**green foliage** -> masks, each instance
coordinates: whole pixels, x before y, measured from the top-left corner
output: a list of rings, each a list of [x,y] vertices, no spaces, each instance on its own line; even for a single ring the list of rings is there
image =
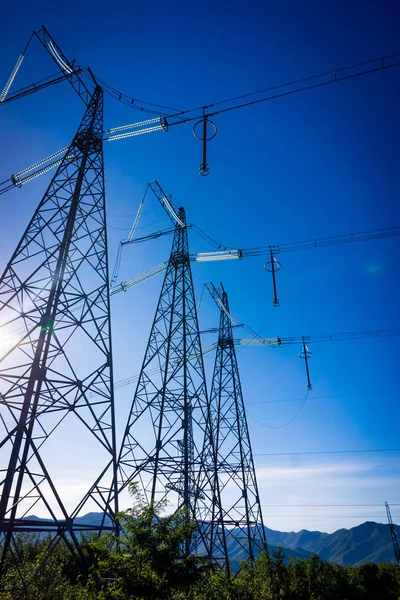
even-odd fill
[[[134,485],[131,490],[135,506],[119,515],[120,535],[105,534],[100,537],[86,536],[82,543],[85,560],[77,564],[66,546],[61,544],[55,547],[50,560],[44,561],[51,539],[41,535],[24,535],[19,538],[20,558],[17,564],[10,561],[5,565],[5,580],[14,591],[0,593],[1,600],[14,600],[17,596],[29,600],[225,600],[398,600],[400,592],[400,577],[398,568],[393,565],[368,563],[354,568],[330,564],[315,555],[306,560],[286,560],[280,549],[271,556],[265,551],[252,563],[246,562],[241,565],[240,572],[229,579],[225,573],[208,565],[198,556],[185,556],[184,548],[193,531],[193,524],[185,511],[178,511],[171,515],[164,516],[164,506],[147,505],[137,491]],[[21,579],[21,573],[28,584],[21,597],[15,586]]]
[[[43,560],[47,556],[51,538],[40,534],[20,534],[17,538],[17,545],[20,553],[18,562],[11,562],[9,556],[4,568],[4,576],[2,580],[3,585],[12,591],[2,593],[0,597],[4,600],[13,600],[18,594],[22,594],[25,600],[38,600],[50,598],[54,600],[75,600],[71,583],[76,582],[79,576],[79,570],[74,562],[70,553],[63,546],[59,545],[54,549],[50,560]]]
[[[137,491],[136,486],[132,486],[130,490],[135,502],[134,507],[119,515],[120,532],[118,537],[106,535],[90,542],[85,549],[91,565],[86,587],[88,598],[125,599],[147,598],[151,599],[166,598],[176,592],[186,589],[198,579],[203,569],[203,563],[199,557],[185,556],[182,550],[193,531],[193,525],[184,509],[167,516],[162,516],[164,505],[147,505]]]

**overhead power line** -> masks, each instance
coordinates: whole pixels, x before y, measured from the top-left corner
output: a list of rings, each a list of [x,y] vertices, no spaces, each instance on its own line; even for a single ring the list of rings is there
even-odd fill
[[[267,87],[254,91],[231,97],[217,102],[209,103],[189,109],[169,112],[175,110],[170,107],[143,102],[119,91],[97,76],[96,78],[108,93],[118,100],[140,110],[147,110],[151,107],[165,109],[156,113],[174,120],[169,122],[170,126],[199,119],[201,117],[212,117],[230,111],[301,92],[309,89],[313,89],[379,71],[400,66],[400,53],[395,53],[324,72],[290,81],[285,83]],[[196,116],[188,116],[195,112]],[[139,104],[143,105],[142,109]],[[258,98],[255,96],[263,96]]]
[[[155,115],[160,122],[150,127],[147,121],[113,128],[115,130],[123,130],[125,132],[105,138],[111,140],[118,140],[162,130],[167,131],[170,126],[196,121],[193,131],[196,137],[203,142],[203,160],[199,169],[200,175],[207,175],[211,170],[206,161],[206,143],[216,135],[217,129],[211,118],[224,113],[304,91],[324,86],[379,71],[391,69],[400,65],[400,52],[313,75],[232,97],[216,102],[203,105],[187,110],[177,110],[171,107],[139,100],[121,92],[94,74],[90,68],[81,68],[75,60],[68,61],[60,46],[44,27],[39,30],[33,32],[32,36],[36,36],[60,68],[62,75],[37,84],[33,84],[22,90],[9,94],[9,90],[24,57],[24,52],[19,58],[0,96],[0,102],[8,102],[66,79],[70,82],[87,106],[89,95],[94,83],[119,101],[142,112]],[[207,138],[207,126],[212,127],[213,133]],[[197,124],[203,131],[202,135],[195,132]]]
[[[382,503],[374,503],[370,504],[363,503],[359,504],[263,504],[260,506],[267,507],[280,507],[285,508],[290,507],[288,508],[297,507],[295,508],[302,507],[300,508],[307,507],[322,507],[326,508],[331,507],[345,507],[350,508],[357,507],[355,508],[366,507],[378,507],[382,508]],[[400,506],[400,504],[391,503],[391,506]]]
[[[343,519],[349,518],[358,519],[382,519],[386,516],[384,515],[377,514],[373,515],[364,515],[366,514],[358,515],[336,515],[329,515],[323,514],[319,515],[301,514],[292,514],[288,515],[278,514],[268,514],[267,517],[270,518],[291,518],[314,519],[330,519],[334,518]],[[400,519],[400,515],[393,515],[393,518]]]
[[[275,244],[250,248],[240,248],[241,258],[256,256],[269,256],[271,252],[275,255],[283,253],[329,246],[345,244],[355,242],[359,242],[390,237],[395,237],[400,235],[400,225],[385,228],[355,232],[319,238],[315,238],[282,244]],[[234,247],[217,242],[196,225],[191,228],[218,250],[232,250]]]
[[[339,399],[343,397],[351,397],[372,395],[389,394],[400,393],[400,390],[377,390],[373,391],[363,392],[345,393],[339,394],[341,393],[319,396],[308,397],[307,401],[330,399]],[[245,402],[249,405],[260,404],[279,404],[291,402],[299,402],[304,400],[304,396],[300,398],[294,398],[277,400],[255,401]]]
[[[264,338],[258,335],[251,327],[244,325],[255,337],[251,338],[237,338],[233,341],[238,345],[266,346],[275,348],[281,346],[304,343],[316,343],[336,341],[344,341],[361,339],[396,336],[400,335],[400,327],[394,328],[353,332],[347,332],[332,334],[324,334],[287,337],[274,337]]]
[[[400,235],[400,226],[395,226],[381,229],[363,231],[326,237],[311,239],[295,242],[258,248],[241,250],[244,256],[256,256],[267,255],[272,248],[273,254],[278,254],[321,247],[339,245],[354,242],[368,241],[370,240],[397,236]]]
[[[206,252],[191,254],[190,259],[197,262],[228,260],[236,259],[241,260],[245,257],[268,255],[275,253],[300,250],[331,245],[335,245],[359,241],[364,241],[389,237],[394,237],[400,235],[400,226],[397,226],[375,230],[370,230],[298,242],[291,244],[245,249],[236,249],[220,244],[214,240],[196,225],[186,225],[201,234],[200,235],[216,248],[217,252]],[[133,243],[139,243],[173,233],[174,230],[165,230],[139,238],[131,239],[121,242],[121,245]],[[146,271],[146,277],[142,278],[140,273],[120,284],[120,287],[113,292],[129,289],[131,280],[134,280],[136,284],[149,278]],[[157,275],[160,271],[155,269],[153,274]],[[251,330],[255,336],[261,339],[256,333]],[[113,284],[115,283],[113,275]]]
[[[367,335],[368,332],[358,332],[363,334],[362,338],[357,339],[363,339],[369,337],[377,337],[377,333],[381,333],[381,337],[384,337],[384,332],[389,331],[388,335],[400,335],[400,328],[398,328],[396,333],[392,333],[396,330],[375,330],[370,332],[370,336]],[[115,389],[129,385],[137,381],[138,375],[135,375],[119,381],[115,383],[114,387]],[[345,338],[339,337],[346,334],[337,334],[338,336],[336,339],[332,333],[325,337],[330,339],[320,340],[322,339],[316,341],[334,341],[337,339],[356,339],[356,333],[355,331],[352,338]],[[216,342],[202,348],[202,353],[203,355],[212,351],[216,349]],[[286,339],[294,340],[298,339],[302,340],[304,338],[281,338]],[[306,339],[310,341],[314,341],[314,337],[307,337]],[[245,340],[246,343],[242,345],[250,345],[249,340]],[[242,340],[239,339],[234,339],[236,344]],[[275,346],[268,344],[263,344],[273,348]],[[299,400],[304,402],[304,397],[299,399]],[[279,338],[277,338],[269,338],[275,340]],[[324,336],[315,336],[317,338]],[[266,337],[261,339],[267,339]]]
[[[345,450],[305,451],[281,452],[257,453],[258,452],[252,453],[256,456],[283,456],[306,455],[325,455],[348,454],[378,453],[400,453],[400,448],[381,448],[379,449],[361,449]]]

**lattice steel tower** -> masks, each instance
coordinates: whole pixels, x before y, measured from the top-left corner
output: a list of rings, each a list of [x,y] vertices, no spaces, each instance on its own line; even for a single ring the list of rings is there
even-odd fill
[[[118,463],[120,492],[132,481],[138,482],[147,501],[156,504],[165,500],[170,503],[170,508],[186,508],[188,517],[195,519],[198,524],[196,532],[186,541],[183,552],[187,555],[198,551],[210,555],[209,543],[213,498],[212,474],[213,464],[207,462],[211,444],[209,402],[207,394],[194,291],[191,271],[185,213],[184,208],[179,208],[176,221],[172,249],[130,413],[123,440]]]
[[[0,280],[0,354],[1,484],[0,521],[2,564],[11,557],[18,559],[18,532],[48,531],[52,534],[48,555],[62,539],[76,555],[80,553],[78,530],[100,530],[111,526],[117,507],[115,490],[116,478],[115,427],[113,394],[103,156],[103,91],[97,86],[88,104],[82,122]],[[67,465],[74,454],[78,468],[85,465],[84,455],[96,465],[85,477],[86,483],[73,506],[68,505],[66,486],[57,473],[58,460]],[[103,518],[99,526],[75,522],[77,515],[91,510],[101,511]],[[67,441],[80,428],[85,438],[85,446],[77,449]],[[63,430],[65,436],[63,448],[54,438]],[[29,518],[33,514],[43,518],[40,522]],[[47,450],[49,443],[55,458]]]
[[[235,541],[235,553],[238,545],[242,550],[242,559],[247,558],[253,560],[266,545],[266,541],[250,440],[232,331],[232,322],[229,310],[228,297],[221,283],[221,293],[212,285],[207,284],[208,288],[220,309],[220,320],[218,341],[210,397],[216,459],[215,507],[221,506],[220,512],[216,511],[213,522],[212,546],[211,550],[213,558],[219,561],[229,571],[230,549]]]
[[[394,551],[395,561],[397,566],[400,566],[400,549],[399,545],[396,531],[392,518],[390,508],[387,502],[385,502],[385,506],[390,530],[392,541]]]

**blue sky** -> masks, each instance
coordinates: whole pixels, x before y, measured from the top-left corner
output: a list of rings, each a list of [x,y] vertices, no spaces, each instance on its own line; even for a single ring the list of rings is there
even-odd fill
[[[105,146],[107,202],[111,267],[120,240],[126,237],[148,181],[158,180],[177,205],[184,204],[188,219],[225,244],[239,249],[399,225],[398,178],[400,127],[398,112],[400,69],[392,69],[215,117],[218,133],[207,149],[211,175],[200,180],[196,171],[201,159],[201,145],[193,136],[190,124]],[[3,7],[0,41],[0,80],[5,82],[31,31],[44,24],[70,55],[118,89],[139,99],[183,109],[190,108],[313,74],[400,51],[398,39],[400,12],[395,2],[372,3],[335,1],[215,3],[112,2],[79,3],[74,0],[61,6],[42,1]],[[398,448],[399,388],[398,372],[399,342],[398,338],[310,344],[313,391],[295,419],[306,390],[304,367],[296,346],[276,349],[245,348],[238,356],[262,501],[263,511],[265,524],[278,530],[320,529],[329,531],[358,524],[369,518],[385,521],[384,500],[393,505],[392,514],[400,519],[399,453],[272,455],[279,453]],[[397,238],[284,254],[277,280],[281,307],[272,311],[272,288],[262,257],[193,267],[196,295],[200,295],[204,281],[224,282],[233,316],[266,336],[296,336],[397,327],[399,244]],[[1,107],[0,116],[0,181],[68,144],[83,114],[83,105],[66,83]],[[116,381],[138,373],[162,281],[160,276],[112,299]],[[0,198],[0,263],[4,266],[45,189],[47,175]],[[120,278],[130,277],[168,258],[170,240],[125,248]],[[15,84],[17,88],[54,72],[53,65],[37,42],[32,46]],[[142,119],[140,114],[106,96],[105,127],[112,127]],[[60,469],[60,485],[68,486],[72,498],[91,468],[81,468],[79,481],[62,470],[58,451],[72,442],[65,431],[51,449]],[[155,200],[149,197],[141,225],[145,233],[169,226]],[[116,391],[119,431],[123,426],[134,389],[128,386]],[[204,296],[199,316],[202,328],[218,324],[218,315],[212,300]],[[189,238],[192,251],[212,250],[192,231]],[[204,358],[210,375],[213,356]],[[335,504],[356,506],[306,506]]]

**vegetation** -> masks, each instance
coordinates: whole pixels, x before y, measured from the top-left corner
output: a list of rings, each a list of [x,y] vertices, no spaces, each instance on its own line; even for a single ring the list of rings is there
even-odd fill
[[[1,600],[13,600],[18,597],[34,600],[135,600],[143,599],[166,600],[398,600],[400,592],[400,575],[395,565],[367,563],[358,567],[345,567],[323,561],[315,554],[305,560],[286,560],[280,549],[271,558],[266,552],[256,560],[254,565],[244,563],[239,574],[228,580],[224,573],[210,567],[199,557],[182,558],[180,549],[191,532],[193,525],[183,511],[164,517],[160,511],[145,505],[134,489],[135,508],[120,514],[122,532],[119,538],[106,534],[98,538],[86,538],[82,544],[87,567],[84,571],[76,565],[65,546],[59,545],[50,560],[37,572],[49,542],[40,535],[21,537],[22,552],[19,565],[8,563],[6,567],[6,579],[11,583],[19,580],[18,569],[22,571],[29,582],[28,589],[21,596],[15,592],[0,593]]]

